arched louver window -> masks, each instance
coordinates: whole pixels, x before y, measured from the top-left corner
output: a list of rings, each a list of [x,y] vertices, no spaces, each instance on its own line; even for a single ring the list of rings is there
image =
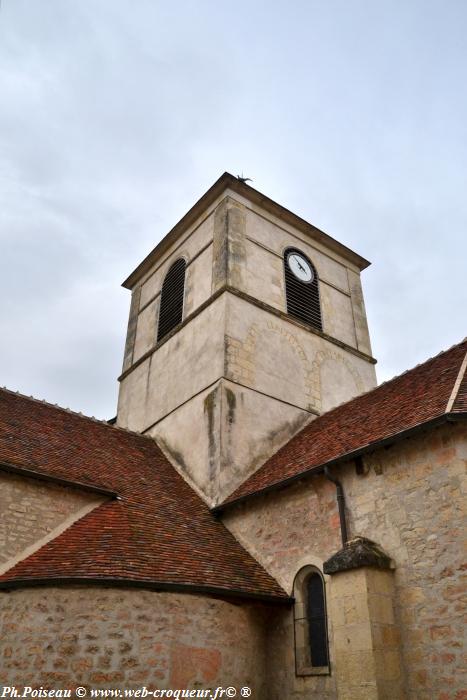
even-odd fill
[[[162,286],[160,304],[159,319],[157,341],[159,341],[163,338],[173,329],[182,322],[183,314],[185,275],[186,262],[182,259],[178,259],[172,265],[167,273]]]
[[[312,573],[307,580],[307,614],[309,637],[310,655],[312,667],[320,667],[329,666],[328,653],[325,604],[323,580],[318,573]]]
[[[308,324],[322,331],[322,323],[317,272],[311,262],[300,250],[289,248],[284,253],[285,284],[286,292],[287,313],[295,318]]]

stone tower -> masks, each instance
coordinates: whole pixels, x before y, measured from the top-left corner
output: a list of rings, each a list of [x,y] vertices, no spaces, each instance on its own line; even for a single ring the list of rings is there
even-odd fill
[[[374,387],[376,382],[359,274],[370,263],[337,241],[228,173],[224,173],[123,283],[133,293],[119,396],[117,424],[153,436],[210,504],[218,503],[308,421],[338,404]]]

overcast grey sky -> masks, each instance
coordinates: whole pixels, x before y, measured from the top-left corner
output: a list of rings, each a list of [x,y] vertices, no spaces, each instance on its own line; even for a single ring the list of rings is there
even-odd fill
[[[130,295],[119,286],[123,279],[224,170],[249,175],[255,187],[374,262],[362,276],[379,381],[396,375],[466,336],[467,144],[467,2],[463,0],[260,0],[215,1],[103,0],[2,0],[0,12],[0,330],[0,384],[103,418],[114,416]]]

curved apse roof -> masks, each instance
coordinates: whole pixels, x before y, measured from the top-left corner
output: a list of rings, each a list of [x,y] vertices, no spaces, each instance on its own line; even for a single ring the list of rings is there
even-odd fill
[[[227,596],[236,596],[289,603],[288,596],[279,585],[235,539],[167,460],[154,440],[54,406],[0,389],[0,462],[7,469],[38,478],[46,478],[102,492],[110,499],[98,506],[59,535],[0,576],[0,587],[7,587],[52,582],[92,582],[138,585],[161,589],[194,590]]]

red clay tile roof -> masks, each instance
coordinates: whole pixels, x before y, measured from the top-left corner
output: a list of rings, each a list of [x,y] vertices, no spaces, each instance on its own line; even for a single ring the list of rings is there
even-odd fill
[[[276,453],[215,510],[220,510],[225,506],[271,489],[329,463],[338,461],[381,442],[403,434],[417,426],[447,415],[460,414],[467,411],[467,374],[465,370],[467,346],[467,338],[459,344],[407,372],[348,402],[343,404],[315,419]],[[451,398],[452,407],[448,407]]]
[[[56,538],[0,576],[1,586],[56,579],[104,581],[110,579],[158,587],[192,587],[221,594],[286,601],[287,595],[273,578],[241,546],[167,460],[154,440],[0,389],[0,461],[26,468],[37,473],[99,487],[118,493],[122,500],[109,500],[76,522]]]

